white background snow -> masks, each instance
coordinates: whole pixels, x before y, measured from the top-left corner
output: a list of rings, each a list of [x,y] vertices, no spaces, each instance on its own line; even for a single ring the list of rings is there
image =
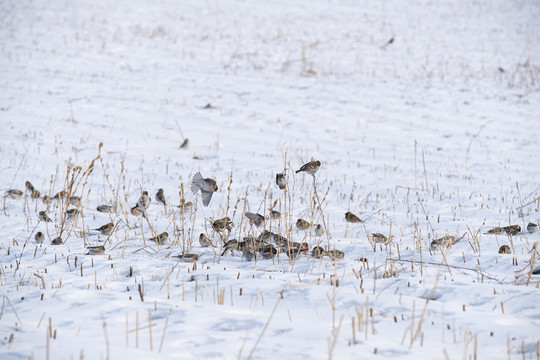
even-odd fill
[[[536,247],[540,234],[525,231],[527,223],[540,221],[540,2],[503,0],[454,1],[163,1],[4,1],[0,2],[0,169],[1,190],[23,189],[28,179],[43,194],[53,195],[64,188],[69,164],[86,170],[102,148],[89,177],[80,183],[75,194],[83,198],[83,215],[63,245],[51,246],[62,219],[61,202],[53,202],[48,212],[54,222],[40,222],[37,214],[47,206],[25,194],[20,200],[2,198],[0,221],[0,258],[1,270],[0,355],[1,359],[210,358],[220,359],[427,358],[536,359],[540,357],[540,277],[528,274],[540,261]],[[235,224],[230,239],[261,232],[249,226],[243,211],[266,213],[275,200],[284,214],[279,223],[294,239],[345,251],[345,259],[337,264],[303,255],[292,265],[283,253],[273,260],[245,261],[239,253],[219,257],[221,241],[206,219],[230,216]],[[309,175],[292,171],[314,158],[323,162],[315,182],[322,209],[312,220],[327,225],[328,234],[318,238],[293,226],[298,218],[312,219],[313,183]],[[187,189],[195,171],[216,179],[219,189],[206,209]],[[196,212],[183,220],[178,209],[157,204],[153,195],[162,187],[171,205],[179,204],[182,187],[187,201],[196,201]],[[144,189],[153,198],[147,222],[128,213]],[[430,241],[448,234],[464,238],[444,253],[430,251]],[[519,224],[523,231],[515,236],[483,234],[492,227]],[[154,235],[148,225],[156,232],[169,231],[172,242],[160,248],[144,240]],[[288,203],[274,182],[275,174],[286,169],[289,181]],[[121,221],[109,241],[92,230],[110,221]],[[370,245],[368,233],[393,234],[392,245]],[[186,249],[200,256],[196,268],[173,257]],[[201,248],[197,240],[203,231],[219,246],[215,251]],[[346,224],[343,213],[350,210],[365,220],[365,224]],[[105,255],[86,255],[85,245],[105,244]],[[116,203],[116,214],[97,213],[96,206]],[[33,241],[37,230],[47,234],[41,247]],[[502,244],[510,245],[512,254],[497,254]],[[189,137],[188,149],[178,148]],[[278,221],[266,225],[277,231]]]

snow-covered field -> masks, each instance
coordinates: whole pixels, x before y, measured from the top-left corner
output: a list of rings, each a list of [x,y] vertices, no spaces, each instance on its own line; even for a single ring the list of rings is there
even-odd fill
[[[27,180],[44,196],[66,190],[82,199],[80,214],[68,222],[64,212],[76,206],[55,199],[49,206],[26,193],[19,199],[2,196],[0,220],[0,359],[116,359],[133,358],[298,359],[419,358],[442,359],[540,359],[540,275],[531,274],[540,264],[537,246],[540,234],[526,231],[527,224],[540,222],[540,2],[527,0],[429,1],[238,1],[26,1],[0,1],[0,126],[0,190],[24,189]],[[246,260],[239,251],[221,256],[224,240],[262,233],[243,214],[248,211],[269,215],[271,207],[282,212],[280,219],[266,220],[264,228],[310,246],[310,252],[291,261],[284,252],[271,259]],[[188,189],[195,172],[215,179],[219,188],[206,208]],[[317,245],[345,252],[343,261],[312,258],[311,249]],[[152,198],[146,219],[130,214],[145,189]],[[211,229],[211,221],[227,216],[235,223],[222,237]],[[461,240],[448,249],[431,250],[430,242],[449,234]],[[315,178],[294,171],[313,158],[323,163]],[[323,236],[295,228],[298,217],[325,227]],[[491,228],[518,224],[522,231],[512,236],[486,234]],[[184,213],[177,207],[182,197],[195,203],[194,213]],[[393,236],[388,244],[377,244],[369,240],[373,232]],[[117,224],[110,237],[91,230],[110,222]],[[167,230],[170,241],[161,247],[148,239]],[[287,191],[278,189],[274,177],[286,169]],[[196,264],[178,260],[184,251],[200,256]],[[198,239],[203,232],[217,248],[201,248]],[[104,245],[104,255],[86,255],[88,246]],[[349,210],[366,222],[347,223],[344,215]],[[155,193],[162,187],[169,205],[158,204]],[[106,203],[117,210],[108,214],[95,210]],[[46,235],[41,246],[33,240],[39,230]],[[39,221],[39,211],[46,211],[52,222]],[[500,246],[508,244],[511,254],[498,254]],[[66,243],[50,245],[59,234]]]

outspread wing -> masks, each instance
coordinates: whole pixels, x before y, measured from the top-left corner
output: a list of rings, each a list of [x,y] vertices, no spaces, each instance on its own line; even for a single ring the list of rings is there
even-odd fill
[[[203,203],[204,206],[208,206],[213,194],[213,191],[207,191],[203,189],[201,189],[201,191]]]

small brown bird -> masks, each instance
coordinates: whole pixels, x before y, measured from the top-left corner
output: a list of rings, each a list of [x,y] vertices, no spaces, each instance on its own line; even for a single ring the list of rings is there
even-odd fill
[[[187,137],[180,146],[179,148],[184,149],[188,148],[189,143],[189,139]]]
[[[299,218],[296,223],[296,227],[300,230],[305,230],[312,226],[311,225],[311,224],[305,220]]]
[[[325,252],[323,248],[319,246],[316,246],[312,249],[312,253],[311,253],[314,258],[322,259],[325,253]]]
[[[31,192],[31,198],[33,199],[37,199],[41,197],[41,195],[40,191],[39,191],[35,189]]]
[[[20,190],[16,189],[11,189],[7,191],[6,190],[5,196],[9,198],[17,200],[20,199],[23,194],[24,193]]]
[[[112,212],[112,206],[106,205],[101,205],[97,206],[97,211],[99,212],[108,213]]]
[[[81,205],[81,201],[80,197],[76,196],[71,196],[69,199],[70,204],[74,205],[75,206],[79,206]]]
[[[270,213],[269,218],[274,219],[279,219],[281,217],[281,213],[278,211],[274,210],[270,210]]]
[[[114,223],[110,222],[110,223],[104,225],[98,228],[92,230],[96,230],[100,232],[102,236],[103,235],[110,235],[112,232],[114,228]]]
[[[509,235],[515,235],[517,234],[521,231],[521,227],[518,225],[512,225],[504,227],[504,231]]]
[[[67,193],[63,190],[59,192],[53,197],[53,200],[57,200],[64,199],[67,195]]]
[[[44,234],[40,231],[36,233],[35,238],[36,243],[42,244],[45,239],[45,238]]]
[[[285,189],[285,188],[287,184],[286,177],[285,173],[279,173],[277,174],[276,175],[276,183],[281,190]]]
[[[40,220],[48,222],[52,222],[52,221],[46,213],[45,211],[41,211],[40,210],[39,215]]]
[[[44,204],[49,205],[51,204],[52,200],[50,196],[46,195],[45,195],[42,200]]]
[[[238,249],[238,244],[239,244],[238,240],[234,239],[230,239],[232,240],[227,241],[224,246],[224,250],[221,255],[222,256],[224,256],[225,255],[227,251],[231,251],[231,252]]]
[[[505,233],[505,229],[501,227],[495,227],[491,229],[486,233],[488,234],[501,235]]]
[[[88,253],[87,251],[86,255],[100,255],[104,254],[105,250],[105,247],[101,245],[102,246],[89,246],[87,247]]]
[[[431,242],[430,247],[432,251],[445,249],[450,248],[461,239],[457,239],[453,236],[449,235],[446,235],[441,238],[436,239]]]
[[[313,176],[315,175],[315,174],[319,169],[321,165],[321,162],[319,161],[310,161],[302,166],[299,170],[296,171],[296,173],[302,172],[306,172]]]
[[[26,187],[26,191],[30,192],[31,194],[34,190],[34,186],[31,183],[30,181],[26,181],[25,186]]]
[[[164,190],[161,188],[157,191],[156,195],[156,199],[164,205],[167,205],[166,202],[164,194]]]
[[[169,235],[166,231],[164,232],[163,232],[157,236],[155,236],[152,238],[151,238],[147,240],[153,241],[157,244],[161,245],[165,245],[169,239]]]
[[[137,203],[137,207],[143,212],[143,215],[145,213],[147,208],[149,207],[151,200],[149,196],[147,191],[143,191],[141,196],[139,198]]]
[[[290,242],[282,243],[281,246],[282,246],[284,251],[288,254],[298,255],[299,254],[306,254],[309,250],[309,246],[306,242],[301,243],[289,241]]]
[[[324,229],[321,224],[317,224],[315,227],[315,235],[318,237],[322,236],[324,233]]]
[[[190,200],[189,202],[185,202],[185,199],[181,199],[180,201],[180,205],[178,205],[178,209],[179,207],[181,212],[183,211],[184,214],[188,214],[192,212],[193,210],[193,204]]]
[[[511,250],[509,246],[507,245],[503,245],[499,248],[498,253],[501,254],[511,254]]]
[[[193,263],[197,262],[199,258],[197,254],[192,254],[186,253],[188,254],[181,254],[176,256],[180,258],[180,261]]]
[[[354,223],[363,223],[364,221],[359,218],[359,217],[349,211],[345,213],[345,219],[347,222]]]
[[[326,251],[324,255],[329,256],[332,261],[335,262],[342,260],[344,257],[344,252],[339,250],[329,250],[331,251]]]
[[[218,187],[215,180],[208,178],[203,178],[200,172],[198,172],[193,176],[191,186],[191,191],[195,196],[200,189],[202,197],[204,206],[208,206],[212,197],[213,193],[217,191]]]
[[[137,205],[133,207],[132,207],[130,211],[131,211],[131,214],[138,217],[144,214],[142,212]]]
[[[199,237],[199,242],[202,248],[203,247],[214,247],[214,246],[211,240],[203,233],[201,233]]]
[[[226,229],[231,232],[231,228],[233,224],[230,219],[229,217],[224,217],[224,218],[216,220],[212,222],[212,228],[217,232],[221,232]]]
[[[246,245],[242,246],[242,257],[247,261],[251,261],[254,259],[256,259],[256,254],[255,249],[254,249],[247,243],[243,243]]]
[[[79,214],[80,214],[80,210],[77,208],[73,209],[68,209],[66,212],[66,219],[69,220],[73,218],[76,219]]]
[[[384,235],[380,233],[372,233],[374,234],[370,234],[370,240],[375,243],[386,243],[388,242],[388,238]]]
[[[264,225],[265,220],[264,216],[257,213],[246,212],[244,215],[250,220],[250,224],[251,223],[258,227]]]
[[[261,250],[261,254],[264,259],[270,259],[277,255],[277,249],[271,244],[267,244],[269,245],[264,245]]]
[[[63,242],[61,238],[62,237],[58,237],[54,239],[51,242],[52,245],[59,245],[63,244]]]
[[[534,223],[530,222],[529,222],[527,226],[527,231],[530,233],[535,233],[537,230],[538,229],[538,225]]]
[[[277,234],[275,234],[270,231],[266,230],[265,230],[255,239],[250,239],[250,241],[263,242],[269,242],[273,240]]]

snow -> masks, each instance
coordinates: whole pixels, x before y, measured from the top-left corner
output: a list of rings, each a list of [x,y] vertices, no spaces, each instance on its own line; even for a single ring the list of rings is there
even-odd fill
[[[11,1],[0,2],[1,67],[0,120],[3,135],[0,141],[0,190],[21,189],[28,180],[43,194],[53,196],[74,179],[73,193],[83,199],[82,215],[62,232],[65,245],[49,244],[58,235],[67,203],[54,200],[48,211],[53,223],[39,222],[38,212],[48,207],[39,200],[2,198],[0,219],[1,359],[128,358],[381,358],[539,358],[539,277],[530,271],[540,264],[537,246],[540,232],[527,233],[526,224],[540,222],[538,155],[540,151],[540,3],[531,1],[269,1],[265,2],[225,1]],[[275,201],[283,216],[265,226],[294,240],[345,252],[344,260],[336,263],[303,255],[291,264],[284,253],[272,260],[245,261],[239,251],[221,257],[221,238],[211,230],[210,220],[229,216],[235,223],[229,238],[260,234],[242,214],[247,211],[265,214]],[[196,172],[216,180],[219,188],[206,208],[189,190],[190,180]],[[326,225],[328,233],[319,238],[293,227],[298,218]],[[129,213],[144,189],[152,198],[147,220]],[[449,249],[430,252],[431,240],[445,236],[464,237]],[[523,230],[515,236],[485,234],[490,228],[518,224]],[[315,177],[293,171],[314,158],[323,164]],[[374,232],[394,236],[390,245],[372,245],[367,237]],[[275,175],[286,168],[289,184],[286,194],[275,185]],[[195,203],[195,214],[183,214],[177,208],[182,196]],[[112,221],[118,225],[110,239],[92,230]],[[166,230],[172,242],[160,247],[147,240]],[[214,250],[199,246],[198,235],[205,232],[218,247]],[[197,264],[177,261],[184,251],[200,255]],[[86,255],[86,246],[105,245],[105,255]],[[158,205],[154,193],[162,187],[171,206]],[[365,224],[345,223],[344,212],[355,212]],[[99,204],[117,205],[117,211],[108,215],[95,210]],[[46,233],[42,246],[33,242],[37,230]],[[503,244],[510,245],[512,254],[497,253]],[[186,137],[189,147],[179,148]]]

